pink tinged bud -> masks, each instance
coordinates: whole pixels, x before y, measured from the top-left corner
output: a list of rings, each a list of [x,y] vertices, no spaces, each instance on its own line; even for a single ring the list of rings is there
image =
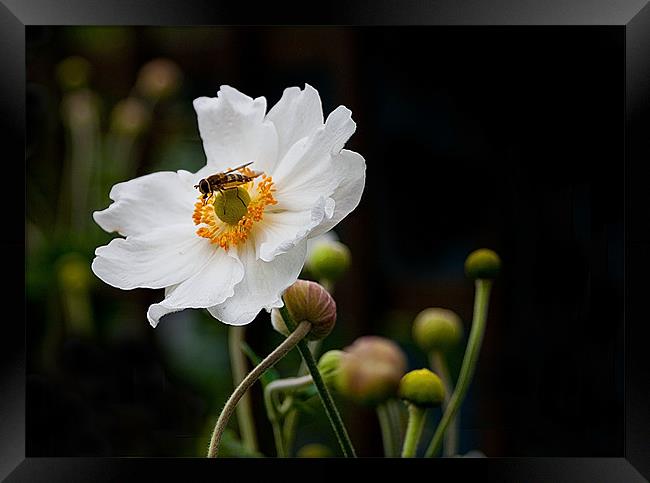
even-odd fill
[[[284,292],[283,298],[287,308],[293,319],[297,323],[307,320],[313,325],[306,338],[310,340],[319,340],[327,337],[334,327],[336,320],[336,303],[329,293],[319,284],[311,281],[298,280]],[[279,332],[286,336],[290,335],[287,327],[278,309],[273,309],[271,316],[272,326]]]
[[[175,93],[181,83],[182,74],[179,68],[173,61],[163,58],[159,58],[151,61],[144,65],[139,72],[136,86],[139,92],[148,97],[156,99],[168,97]]]
[[[134,97],[130,97],[122,100],[116,104],[111,115],[111,126],[114,131],[135,136],[142,132],[148,126],[150,119],[150,112],[144,102]]]
[[[401,379],[407,368],[407,361],[403,352],[396,343],[384,338],[375,336],[366,336],[358,339],[350,346],[345,349],[336,380],[337,390],[357,403],[373,405],[378,404],[395,396]]]

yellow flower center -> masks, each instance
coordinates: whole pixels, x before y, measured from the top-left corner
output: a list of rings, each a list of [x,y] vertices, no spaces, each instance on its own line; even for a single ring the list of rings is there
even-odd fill
[[[225,190],[221,193],[212,193],[204,204],[202,194],[198,197],[193,214],[194,225],[201,225],[196,232],[199,236],[209,239],[211,243],[218,244],[221,248],[228,250],[230,246],[237,246],[247,240],[254,225],[263,219],[264,211],[267,206],[278,203],[273,196],[274,186],[272,178],[262,174],[260,182],[252,181],[236,188]],[[245,167],[241,172],[247,174]]]

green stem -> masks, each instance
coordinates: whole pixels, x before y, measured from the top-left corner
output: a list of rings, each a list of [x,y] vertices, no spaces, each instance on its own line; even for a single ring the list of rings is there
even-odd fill
[[[404,458],[411,458],[416,456],[418,443],[424,426],[425,418],[425,409],[419,407],[413,404],[408,404],[409,418],[401,456]]]
[[[287,456],[282,432],[282,428],[278,420],[272,420],[269,418],[272,426],[274,441],[276,449],[276,456],[279,458],[286,458]]]
[[[445,395],[443,403],[443,410],[447,409],[452,394],[453,388],[452,382],[445,357],[442,353],[438,351],[431,352],[431,367],[439,376],[445,389]],[[457,414],[450,423],[450,426],[444,438],[444,456],[452,456],[458,454],[458,431],[460,414]]]
[[[286,417],[283,430],[284,438],[287,449],[290,453],[292,447],[299,418],[299,412],[296,410],[291,410]],[[310,341],[308,344],[311,351],[315,358],[317,356],[320,348],[321,341]],[[334,284],[325,279],[323,279],[318,281],[330,294],[333,290]],[[301,361],[298,371],[298,376],[306,375],[308,371],[304,360]]]
[[[320,349],[321,342],[319,339],[315,341],[309,341],[308,346],[313,356],[316,358]],[[301,360],[298,372],[298,376],[302,376],[308,373],[307,367],[305,361]]]
[[[288,455],[292,454],[294,439],[295,441],[295,431],[298,421],[299,411],[295,409],[291,409],[286,415],[283,430],[283,435],[285,444],[285,448]]]
[[[281,425],[283,417],[282,410],[278,411],[277,409],[280,405],[277,397],[279,392],[292,392],[307,387],[313,383],[311,376],[307,375],[302,377],[276,380],[268,384],[264,391],[264,399],[268,417],[271,423],[273,431],[277,454],[278,457],[287,457],[287,451],[284,439]]]
[[[391,420],[391,417],[387,403],[383,403],[378,405],[376,409],[381,431],[384,451],[384,455],[387,457],[396,457],[398,449],[395,445],[395,438],[393,424]]]
[[[455,389],[425,455],[427,457],[433,457],[440,449],[444,435],[449,425],[454,418],[462,403],[471,382],[476,366],[483,338],[488,309],[491,284],[491,280],[477,279],[475,284],[476,288],[473,321],[468,343]]]
[[[233,384],[236,388],[243,381],[247,371],[247,364],[245,356],[241,348],[245,333],[245,327],[241,326],[233,326],[229,328],[228,339]],[[258,451],[257,440],[252,412],[250,394],[247,393],[243,395],[241,402],[237,407],[237,418],[243,444],[250,451]]]
[[[345,457],[357,457],[343,422],[330,393],[320,374],[317,364],[310,350],[306,341],[302,340],[298,344],[298,348],[303,358],[312,377],[331,425],[335,433],[343,453]],[[285,305],[279,309],[279,310],[288,329],[292,330],[297,326]]]
[[[396,448],[400,448],[402,447],[405,434],[405,428],[407,421],[406,415],[404,413],[404,406],[401,400],[392,399],[387,402],[389,413],[393,427],[393,429],[395,440]]]
[[[272,392],[268,391],[268,384],[267,387],[264,391],[264,400],[268,418],[272,426],[273,433],[277,457],[286,457],[286,453],[280,423],[280,419],[276,410]]]
[[[302,321],[290,335],[273,351],[254,368],[235,389],[226,403],[219,417],[214,429],[208,452],[208,457],[217,457],[219,446],[221,439],[229,420],[237,405],[246,392],[261,376],[265,371],[274,365],[301,341],[308,334],[311,329],[311,323],[307,321]]]

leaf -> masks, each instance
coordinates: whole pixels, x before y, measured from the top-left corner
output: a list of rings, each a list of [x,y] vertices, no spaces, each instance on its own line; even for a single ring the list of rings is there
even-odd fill
[[[274,368],[269,368],[264,372],[260,378],[263,388],[264,388],[271,382],[280,378],[279,372]],[[262,360],[252,349],[245,341],[241,341],[241,349],[251,362],[253,365],[258,365]]]
[[[232,430],[228,429],[223,434],[219,451],[219,457],[263,457],[265,456],[261,453],[247,449],[237,437]]]

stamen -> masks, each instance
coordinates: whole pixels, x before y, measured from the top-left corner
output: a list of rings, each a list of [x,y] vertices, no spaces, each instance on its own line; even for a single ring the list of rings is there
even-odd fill
[[[192,218],[195,225],[205,225],[199,227],[196,233],[200,236],[209,239],[211,243],[216,244],[227,251],[231,246],[236,246],[246,241],[249,236],[254,224],[262,220],[266,206],[273,205],[277,203],[273,195],[274,187],[272,178],[262,174],[262,179],[257,184],[255,194],[248,205],[246,213],[237,223],[232,225],[222,222],[215,213],[213,193],[204,205],[201,195],[196,203]],[[244,167],[243,174],[251,176],[256,173]],[[242,186],[250,190],[254,182]]]

